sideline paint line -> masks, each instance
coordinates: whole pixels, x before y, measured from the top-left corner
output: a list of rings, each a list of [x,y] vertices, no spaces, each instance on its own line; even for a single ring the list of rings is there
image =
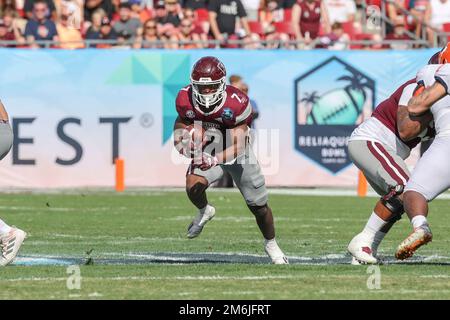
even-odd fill
[[[89,263],[96,265],[104,265],[171,264],[269,264],[271,260],[266,256],[247,254],[219,253],[187,253],[164,252],[160,253],[137,253],[124,255],[112,254],[108,257],[92,258]],[[84,265],[87,263],[88,259],[84,258],[78,258],[36,255],[34,256],[18,257],[12,265],[21,266],[53,266]],[[291,265],[349,265],[351,260],[349,256],[344,254],[331,254],[318,257],[288,256]],[[405,262],[400,262],[392,258],[385,259],[383,263],[387,265],[392,264],[412,264],[435,265],[450,265],[450,260],[435,256],[431,257],[423,257],[417,256]]]
[[[181,187],[147,187],[129,187],[125,192],[118,194],[110,188],[104,187],[95,188],[78,188],[42,189],[0,189],[0,192],[6,194],[27,194],[50,195],[79,195],[100,194],[122,196],[144,195],[147,196],[158,196],[173,192],[185,192],[185,189]],[[323,188],[319,187],[315,188],[303,187],[268,187],[269,194],[289,195],[310,196],[346,196],[357,197],[357,193],[356,188]],[[208,193],[239,193],[238,188],[212,188],[208,189]],[[445,192],[436,198],[437,200],[442,199],[450,200],[450,192]],[[367,197],[380,197],[377,193],[372,190],[368,190]]]

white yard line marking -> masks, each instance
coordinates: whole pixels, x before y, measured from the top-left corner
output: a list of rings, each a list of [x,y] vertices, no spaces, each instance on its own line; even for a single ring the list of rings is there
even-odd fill
[[[95,281],[99,280],[104,281],[167,281],[169,280],[178,281],[232,281],[236,280],[243,281],[278,280],[299,280],[312,277],[308,274],[298,274],[296,275],[278,275],[256,276],[222,276],[218,275],[212,276],[126,276],[104,277],[83,277],[83,281]],[[54,282],[67,281],[67,277],[19,277],[21,278],[0,279],[0,283],[5,282]],[[358,279],[367,277],[364,274],[360,275],[326,275],[316,275],[315,278],[334,279]],[[419,278],[450,278],[450,275],[423,275]],[[403,289],[402,293],[417,292],[423,292],[423,290]],[[94,293],[89,296],[100,296]],[[440,291],[450,291],[450,289],[444,289]],[[429,291],[434,293],[434,290]]]

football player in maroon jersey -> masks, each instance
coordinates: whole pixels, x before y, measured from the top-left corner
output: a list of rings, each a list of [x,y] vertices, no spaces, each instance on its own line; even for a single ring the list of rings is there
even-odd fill
[[[186,128],[192,129],[191,125],[200,123],[202,127],[206,132],[205,136],[214,137],[195,157],[189,167],[186,177],[186,189],[189,199],[198,208],[198,214],[188,228],[188,238],[194,238],[198,236],[207,222],[215,216],[215,208],[208,203],[206,191],[209,185],[220,178],[225,170],[229,172],[244,198],[248,207],[255,217],[259,228],[265,239],[264,245],[266,252],[274,264],[287,264],[288,261],[276,242],[273,217],[271,209],[268,205],[268,195],[261,169],[249,143],[249,125],[252,119],[252,107],[247,96],[239,90],[231,86],[226,86],[226,70],[222,62],[215,57],[207,56],[197,61],[193,67],[191,74],[191,84],[181,89],[176,100],[176,108],[178,115],[174,127],[174,145],[182,153],[183,140],[188,135]]]
[[[435,133],[433,126],[433,117],[429,112],[421,117],[411,118],[408,112],[408,102],[411,97],[419,93],[424,88],[416,83],[416,79],[411,79],[403,84],[387,99],[380,103],[374,111],[372,116],[355,129],[350,138],[348,147],[349,155],[355,165],[363,172],[369,183],[381,197],[377,203],[364,229],[352,239],[348,246],[348,250],[353,257],[352,264],[373,264],[378,262],[376,254],[379,245],[394,223],[399,220],[404,212],[403,201],[403,190],[410,176],[407,166],[404,161],[409,156],[410,152],[419,142],[432,138]],[[437,53],[430,59],[429,64],[439,63]]]
[[[13,262],[26,236],[25,232],[15,227],[10,226],[0,219],[0,267],[5,266]],[[8,153],[12,146],[13,140],[13,134],[9,122],[9,118],[5,108],[0,100],[0,160],[4,158]]]

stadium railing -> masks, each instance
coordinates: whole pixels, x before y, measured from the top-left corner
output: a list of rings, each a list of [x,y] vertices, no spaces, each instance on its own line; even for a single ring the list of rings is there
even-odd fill
[[[313,49],[321,45],[320,38],[308,44],[303,41],[293,40],[251,40],[231,39],[224,42],[215,40],[199,41],[177,41],[173,40],[153,41],[139,41],[144,46],[163,47],[166,45],[177,44],[182,47],[188,45],[202,44],[204,48],[243,48],[254,45],[260,46],[252,49],[276,49],[280,48],[299,49]],[[412,40],[351,40],[345,43],[349,47],[357,45],[361,46],[374,47],[373,49],[385,49],[392,44],[403,44],[407,45],[411,48],[419,46],[430,48],[430,44],[426,40],[420,39],[414,39]],[[80,41],[65,41],[67,42],[42,40],[40,41],[27,42],[9,41],[0,41],[0,48],[30,48],[31,45],[36,45],[42,48],[48,48],[61,49],[61,45],[80,44]],[[110,46],[114,48],[125,47],[132,47],[136,44],[136,40],[127,40],[123,41],[117,40],[85,40],[81,42],[85,48],[94,48],[98,45]],[[446,33],[442,33],[442,35],[450,35]]]
[[[411,17],[415,23],[419,25],[420,29],[420,35],[418,36],[414,33],[408,30],[404,31],[411,39],[427,41],[428,35],[427,30],[433,31],[433,37],[431,43],[429,43],[428,47],[441,47],[445,45],[450,34],[449,32],[445,32],[437,29],[424,21],[419,17],[403,7],[393,0],[382,0],[381,5],[381,18],[385,23],[381,24],[383,38],[386,36],[386,23],[390,25],[390,26],[394,26],[394,22],[387,16],[387,4],[393,4],[397,11],[401,12],[403,15]]]

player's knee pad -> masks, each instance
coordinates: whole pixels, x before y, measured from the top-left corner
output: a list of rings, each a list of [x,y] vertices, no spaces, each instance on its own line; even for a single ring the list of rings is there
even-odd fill
[[[392,216],[390,219],[391,223],[401,219],[402,214],[404,213],[404,209],[403,202],[399,197],[399,196],[403,191],[403,187],[405,187],[400,185],[390,191],[387,195],[381,198],[382,203],[388,210],[392,212]]]
[[[248,206],[251,212],[257,217],[262,217],[266,215],[269,211],[269,208],[267,204],[266,204],[262,206]]]
[[[204,184],[200,182],[196,182],[191,186],[186,189],[188,190],[186,190],[190,198],[196,198],[200,196],[207,188],[207,185]]]

